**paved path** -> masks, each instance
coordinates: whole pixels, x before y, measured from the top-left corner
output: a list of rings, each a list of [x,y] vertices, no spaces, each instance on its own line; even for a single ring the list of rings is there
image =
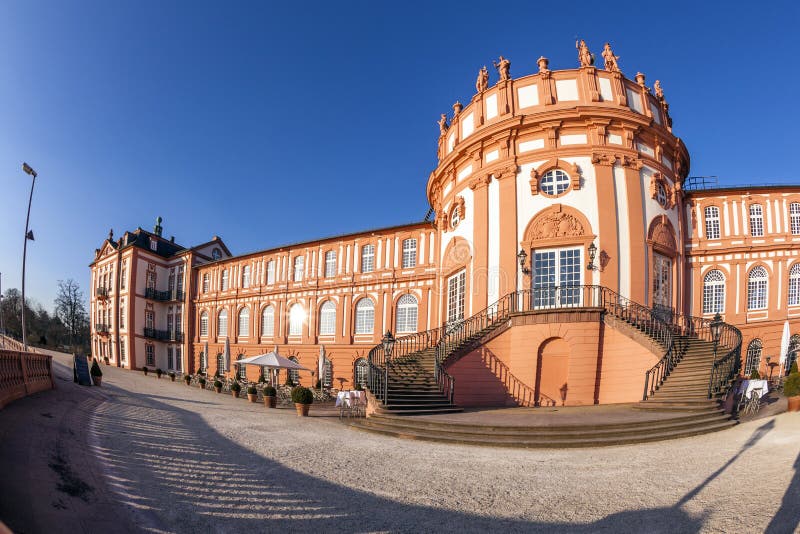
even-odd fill
[[[268,411],[262,406],[150,376],[105,367],[103,388],[83,388],[58,379],[59,389],[15,402],[0,412],[0,517],[19,532],[110,532],[136,530],[159,532],[363,531],[421,532],[437,531],[648,532],[797,532],[800,519],[800,414],[785,414],[747,423],[721,433],[668,442],[597,449],[517,450],[467,447],[396,439],[350,431],[333,418],[298,418],[289,410]]]

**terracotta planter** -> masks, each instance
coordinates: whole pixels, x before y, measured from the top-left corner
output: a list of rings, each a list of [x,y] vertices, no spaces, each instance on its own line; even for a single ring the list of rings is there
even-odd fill
[[[251,403],[255,403],[257,399],[257,394],[252,394],[248,393],[247,396],[249,402]]]
[[[198,383],[198,387],[201,389],[205,389],[205,384]]]
[[[268,408],[275,408],[276,406],[276,396],[265,396],[264,399],[265,407]]]
[[[92,380],[93,380],[95,386],[101,386],[102,381],[102,377],[100,376],[92,376]]]
[[[216,393],[221,393],[222,389],[221,385],[220,387],[214,386],[214,389]]]
[[[298,416],[307,417],[309,412],[310,404],[303,404],[295,403],[296,410]]]
[[[148,374],[148,372],[146,368],[143,370],[144,376],[147,376]]]
[[[157,374],[157,379],[160,379],[161,377],[161,375],[159,374]]]
[[[172,376],[170,377],[172,382],[175,382],[176,378],[177,377]]]
[[[787,398],[788,402],[788,406],[787,411],[792,412],[800,412],[800,395]]]
[[[239,398],[239,391],[231,391],[232,396],[235,398]]]

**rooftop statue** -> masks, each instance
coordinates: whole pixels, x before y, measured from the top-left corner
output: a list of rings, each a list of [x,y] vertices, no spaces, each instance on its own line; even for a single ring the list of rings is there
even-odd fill
[[[576,48],[578,51],[578,56],[580,67],[588,67],[594,65],[594,58],[593,54],[589,51],[588,47],[583,39],[576,41]]]
[[[619,68],[618,63],[619,56],[615,56],[608,41],[604,46],[602,56],[604,59],[604,67],[606,71],[613,72],[620,72]]]
[[[660,80],[656,80],[653,87],[655,95],[660,101],[664,101],[664,95],[663,90],[660,83]]]
[[[497,62],[493,61],[493,66],[497,69],[500,76],[500,81],[505,81],[510,79],[510,61],[501,55]]]
[[[461,101],[457,101],[452,105],[454,112],[453,118],[455,118],[459,115],[463,108],[463,105],[459,102]]]
[[[440,128],[440,135],[443,136],[445,135],[447,131],[449,126],[448,126],[446,114],[441,114],[440,119],[438,122],[438,124]]]
[[[650,90],[645,84],[646,79],[645,75],[641,72],[637,72],[635,79],[638,85],[639,85],[643,88],[649,92]]]
[[[480,93],[484,92],[488,87],[489,76],[487,67],[484,65],[479,71],[478,76],[476,82],[476,92]]]
[[[549,60],[543,56],[540,56],[540,57],[537,61],[538,68],[540,73],[544,73],[549,72]]]

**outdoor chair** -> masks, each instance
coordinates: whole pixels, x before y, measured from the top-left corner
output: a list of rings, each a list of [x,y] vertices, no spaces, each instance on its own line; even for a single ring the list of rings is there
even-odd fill
[[[758,412],[760,408],[760,401],[763,390],[763,388],[754,388],[751,392],[749,398],[745,398],[744,409],[743,413],[746,415],[749,414],[754,414]]]

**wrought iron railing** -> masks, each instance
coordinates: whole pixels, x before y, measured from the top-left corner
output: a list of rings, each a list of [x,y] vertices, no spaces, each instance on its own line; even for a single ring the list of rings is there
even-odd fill
[[[96,287],[95,293],[97,297],[102,299],[104,298],[108,298],[109,294],[109,288],[100,286],[101,287]]]
[[[160,330],[153,328],[149,328],[145,327],[143,333],[145,337],[161,341],[172,341],[171,336],[169,331],[165,330]]]
[[[100,323],[96,323],[95,326],[95,332],[99,333],[100,334],[108,334],[109,332],[109,326],[108,324]]]
[[[449,360],[477,346],[490,328],[498,328],[514,314],[534,312],[593,308],[631,325],[663,348],[664,354],[656,364],[645,373],[644,400],[653,394],[675,367],[682,354],[681,347],[676,346],[676,334],[705,338],[710,336],[709,320],[679,315],[673,309],[665,307],[650,308],[635,302],[606,287],[594,285],[545,286],[510,293],[469,318],[450,322],[438,328],[398,338],[388,356],[382,345],[375,346],[369,353],[369,389],[383,404],[387,402],[390,383],[390,364],[426,350],[433,350],[435,355],[434,376],[443,392],[452,401],[454,397],[455,379],[444,370]],[[741,346],[741,335],[735,327],[725,324],[719,345],[727,348],[725,354],[715,360],[709,392],[718,392],[738,366],[738,360],[733,353],[737,354]]]
[[[170,301],[184,301],[184,292],[179,290],[166,291],[162,291],[151,288],[145,288],[145,296],[147,299],[165,302]]]

